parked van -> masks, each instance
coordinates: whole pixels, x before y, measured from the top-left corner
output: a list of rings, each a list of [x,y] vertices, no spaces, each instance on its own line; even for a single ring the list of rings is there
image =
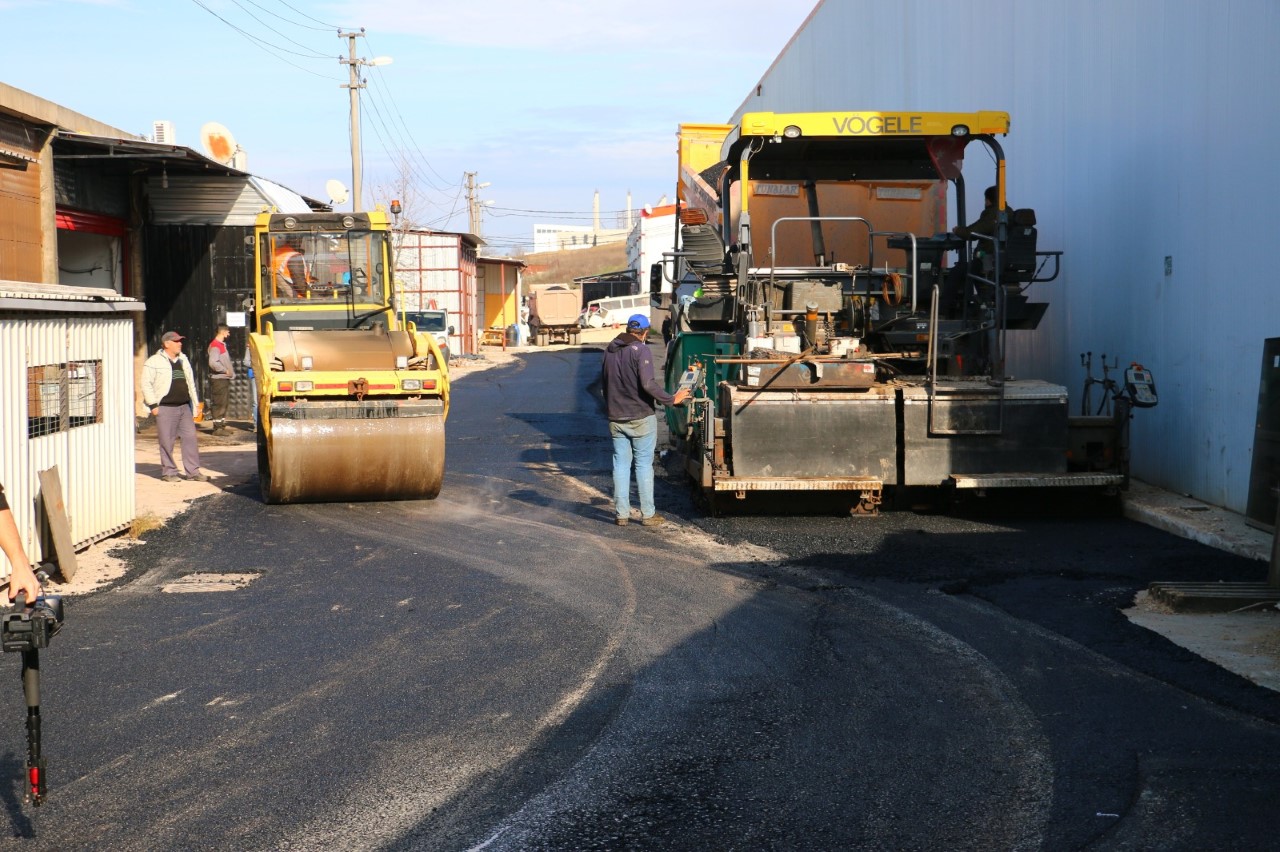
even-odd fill
[[[646,293],[633,295],[613,297],[595,300],[589,303],[580,315],[579,322],[580,326],[593,328],[622,326],[626,324],[628,318],[635,313],[643,313],[648,315],[650,306],[650,295]]]

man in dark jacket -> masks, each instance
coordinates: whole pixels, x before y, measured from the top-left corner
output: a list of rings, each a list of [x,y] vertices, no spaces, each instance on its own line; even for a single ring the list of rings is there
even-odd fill
[[[634,314],[628,320],[626,330],[608,344],[602,368],[602,384],[613,447],[613,471],[616,524],[623,527],[630,522],[630,473],[634,465],[643,526],[656,526],[663,523],[662,517],[656,514],[653,495],[653,458],[657,436],[656,401],[666,405],[680,405],[691,393],[686,389],[678,390],[674,396],[667,393],[654,378],[652,360],[646,341],[650,328],[649,318],[643,314]]]

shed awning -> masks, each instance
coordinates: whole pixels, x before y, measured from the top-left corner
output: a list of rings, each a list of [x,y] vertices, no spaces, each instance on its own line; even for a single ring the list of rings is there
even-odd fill
[[[137,313],[145,311],[145,304],[139,300],[124,296],[105,288],[30,283],[26,282],[0,281],[0,311],[99,313]]]

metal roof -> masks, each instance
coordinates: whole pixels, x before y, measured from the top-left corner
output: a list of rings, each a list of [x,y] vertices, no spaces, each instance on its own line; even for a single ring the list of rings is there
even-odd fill
[[[138,140],[108,137],[57,130],[53,145],[54,162],[81,159],[92,159],[107,164],[118,163],[118,172],[132,172],[134,164],[140,161],[153,161],[158,171],[162,167],[167,170],[180,173],[201,173],[244,176],[246,173],[221,164],[187,147]]]
[[[140,312],[145,310],[144,303],[131,297],[127,297],[105,288],[33,283],[28,282],[0,281],[0,310],[64,312],[98,312],[107,313]]]
[[[240,178],[251,183],[264,204],[288,212],[329,211],[330,206],[318,200],[307,197],[274,183],[218,162],[188,147],[132,139],[109,137],[59,130],[55,136],[53,148],[54,163],[78,160],[92,160],[105,174],[134,174],[140,165],[150,176],[163,178],[205,176],[225,178]]]

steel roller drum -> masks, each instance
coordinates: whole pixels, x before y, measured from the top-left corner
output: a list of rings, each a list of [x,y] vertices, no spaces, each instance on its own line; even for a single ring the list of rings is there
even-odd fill
[[[443,481],[445,446],[444,416],[419,416],[381,419],[273,420],[270,439],[259,429],[258,450],[260,489],[265,503],[364,501],[430,499],[437,497]]]

